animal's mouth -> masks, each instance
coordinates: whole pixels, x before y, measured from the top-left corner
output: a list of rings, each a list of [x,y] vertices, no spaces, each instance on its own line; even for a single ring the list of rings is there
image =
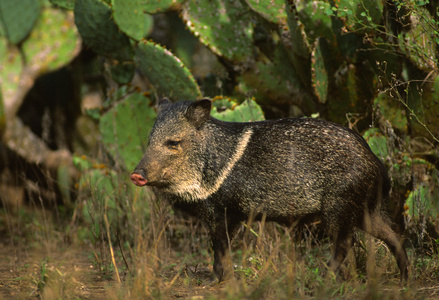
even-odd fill
[[[149,186],[151,186],[161,188],[165,188],[169,186],[170,185],[168,181],[160,180],[156,181],[150,181],[146,184]]]
[[[169,186],[170,185],[168,181],[162,180],[149,180],[145,178],[147,177],[143,175],[143,172],[139,171],[135,171],[131,173],[130,178],[133,183],[137,186],[142,187],[148,185],[148,186],[152,186],[160,188],[165,188]]]

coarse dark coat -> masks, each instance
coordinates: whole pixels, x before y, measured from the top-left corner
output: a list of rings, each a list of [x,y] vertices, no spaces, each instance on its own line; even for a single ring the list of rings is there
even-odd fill
[[[304,118],[242,123],[223,122],[210,116],[211,101],[206,99],[193,102],[172,103],[166,99],[159,102],[157,120],[151,132],[147,149],[143,157],[131,175],[132,182],[138,186],[151,185],[159,197],[167,199],[173,206],[201,219],[210,231],[214,253],[214,271],[220,281],[231,274],[231,267],[224,263],[228,254],[229,242],[240,224],[251,216],[258,220],[264,216],[268,220],[291,226],[303,218],[314,216],[320,217],[325,229],[335,243],[330,265],[335,272],[345,258],[352,243],[354,229],[359,228],[384,241],[395,256],[403,279],[407,279],[408,259],[397,234],[391,229],[390,222],[383,209],[384,202],[388,200],[390,182],[385,167],[373,153],[367,143],[358,133],[336,124],[320,120]]]

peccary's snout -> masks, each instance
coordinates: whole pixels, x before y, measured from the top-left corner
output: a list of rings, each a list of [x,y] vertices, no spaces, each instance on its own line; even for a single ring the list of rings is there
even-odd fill
[[[130,176],[131,181],[136,185],[140,187],[143,186],[145,186],[147,184],[147,180],[140,174],[135,172],[132,172]]]

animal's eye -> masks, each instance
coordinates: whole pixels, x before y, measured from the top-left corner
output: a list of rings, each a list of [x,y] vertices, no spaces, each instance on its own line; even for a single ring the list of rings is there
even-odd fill
[[[178,146],[180,145],[181,141],[177,140],[169,140],[166,142],[166,146],[170,149],[175,150],[177,150]]]

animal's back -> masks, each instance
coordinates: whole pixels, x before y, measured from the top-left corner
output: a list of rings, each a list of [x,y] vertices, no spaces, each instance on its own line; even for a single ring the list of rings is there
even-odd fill
[[[362,137],[353,131],[332,123],[313,119],[283,119],[285,120],[269,121],[235,125],[242,126],[242,132],[251,132],[251,137],[240,160],[234,167],[231,174],[219,191],[217,201],[229,201],[230,207],[239,202],[238,209],[247,214],[257,212],[265,213],[268,219],[290,224],[296,219],[311,214],[318,214],[323,211],[328,220],[340,218],[345,219],[347,213],[359,220],[367,202],[373,207],[381,198],[377,195],[383,193],[382,183],[389,184],[385,168],[372,152]]]

